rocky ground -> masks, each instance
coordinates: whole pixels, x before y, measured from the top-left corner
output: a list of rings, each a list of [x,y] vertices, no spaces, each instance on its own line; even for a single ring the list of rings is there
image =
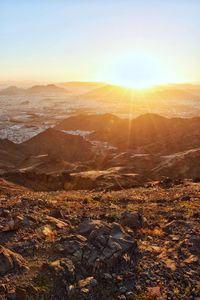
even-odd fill
[[[144,299],[200,299],[200,267],[199,263],[200,255],[200,184],[190,181],[186,181],[175,185],[171,182],[156,182],[137,188],[111,192],[79,191],[57,192],[35,192],[1,180],[0,187],[0,299],[101,299],[105,300],[120,299]]]

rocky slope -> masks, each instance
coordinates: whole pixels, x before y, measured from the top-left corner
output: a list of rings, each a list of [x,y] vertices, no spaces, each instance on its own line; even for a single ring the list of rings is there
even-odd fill
[[[200,237],[199,215],[200,185],[191,181],[179,182],[178,186],[172,181],[152,182],[147,186],[113,192],[91,192],[87,191],[55,192],[34,192],[0,179],[0,299],[14,299],[18,300],[29,299],[71,299],[110,300],[119,299],[123,300],[176,299],[193,299],[197,300],[200,295],[200,277],[199,261]]]

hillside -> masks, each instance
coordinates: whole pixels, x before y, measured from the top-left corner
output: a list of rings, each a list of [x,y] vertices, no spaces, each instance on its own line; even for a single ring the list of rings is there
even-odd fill
[[[79,161],[88,160],[92,157],[91,146],[89,142],[84,140],[82,137],[76,135],[72,135],[64,133],[54,129],[50,128],[45,131],[39,134],[27,141],[21,144],[21,147],[26,151],[27,155],[39,155],[46,154],[51,155],[55,157],[64,159],[68,161]]]
[[[13,169],[14,169],[21,164],[20,163],[25,157],[24,153],[23,152],[18,145],[10,141],[5,139],[6,140],[0,140],[0,173]]]
[[[49,193],[36,193],[1,180],[0,189],[1,208],[0,213],[0,296],[2,300],[11,299],[21,300],[26,299],[68,299],[103,300],[128,299],[138,300],[161,299],[196,299],[200,296],[199,251],[199,208],[200,184],[188,181],[174,185],[172,181],[168,186],[161,182],[155,183],[147,187],[124,190],[116,192],[95,192],[81,191]]]
[[[97,114],[93,115],[81,114],[83,115],[78,115],[72,116],[62,121],[62,122],[55,126],[56,129],[63,130],[80,130],[87,131],[108,130],[113,127],[117,128],[118,124],[123,122],[120,118],[112,114],[105,114],[101,115]]]
[[[66,130],[85,130],[94,131],[89,135],[89,139],[107,142],[123,151],[130,150],[140,153],[164,154],[164,155],[191,149],[196,148],[200,146],[200,117],[190,118],[167,118],[154,114],[146,114],[131,120],[126,119],[122,119],[111,114],[104,114],[102,115],[81,115],[69,117],[56,126],[57,129]]]
[[[28,186],[38,190],[49,189],[62,189],[62,181],[61,177],[53,178],[54,174],[61,175],[63,171],[75,170],[79,165],[84,170],[88,168],[89,161],[94,158],[95,154],[90,143],[79,136],[75,135],[70,135],[54,129],[48,129],[29,140],[20,144],[16,144],[7,140],[0,140],[0,174],[13,182],[19,183],[24,186]],[[47,179],[49,175],[51,179]]]
[[[186,179],[191,179],[195,180],[200,177],[199,153],[200,145],[200,118],[167,118],[154,114],[146,114],[132,120],[123,119],[111,114],[101,115],[82,115],[72,116],[64,120],[54,128],[50,128],[27,141],[20,144],[15,144],[7,140],[1,140],[0,145],[0,171],[4,178],[35,190],[47,191],[52,190],[71,190],[75,189],[92,190],[112,190],[142,186],[150,180],[161,180],[164,176],[179,180]],[[81,137],[82,132],[87,133]]]
[[[151,153],[168,154],[199,147],[200,135],[200,118],[182,119],[184,118],[166,118],[153,114],[146,114],[130,121],[127,120],[126,127],[122,123],[122,126],[118,125],[112,128],[112,130],[103,129],[90,134],[90,139],[106,141],[123,150],[133,149],[139,153]]]
[[[200,148],[196,148],[198,149],[193,149],[182,152],[177,153],[166,156],[162,156],[161,163],[156,166],[152,171],[152,172],[156,178],[160,178],[160,175],[178,179],[189,178],[199,178],[200,172],[200,168],[198,163],[200,160]]]

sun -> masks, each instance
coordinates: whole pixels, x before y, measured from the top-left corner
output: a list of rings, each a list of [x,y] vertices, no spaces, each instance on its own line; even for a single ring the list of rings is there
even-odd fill
[[[133,52],[129,53],[123,53],[118,56],[111,62],[106,70],[105,75],[106,81],[110,83],[122,86],[128,88],[141,90],[142,89],[147,89],[160,84],[165,84],[170,82],[169,75],[166,71],[162,63],[156,58],[146,53],[142,52]]]

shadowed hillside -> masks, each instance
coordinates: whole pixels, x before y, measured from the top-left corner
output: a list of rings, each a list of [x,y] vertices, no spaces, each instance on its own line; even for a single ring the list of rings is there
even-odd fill
[[[186,119],[182,118],[167,118],[154,114],[146,114],[132,120],[122,119],[110,114],[106,114],[104,115],[82,115],[71,117],[61,122],[56,128],[64,130],[87,130],[94,131],[88,136],[92,140],[98,140],[108,142],[122,150],[133,150],[139,153],[150,153],[169,154],[186,150],[199,147],[200,145],[200,117]]]
[[[86,190],[98,190],[109,189],[113,190],[141,186],[151,180],[160,180],[164,177],[169,177],[174,180],[180,180],[188,178],[195,180],[200,177],[199,155],[200,143],[200,118],[167,118],[154,114],[147,114],[131,120],[123,119],[111,114],[91,115],[86,114],[69,117],[53,128],[47,130],[20,144],[15,144],[7,140],[2,140],[0,144],[0,151],[1,155],[0,164],[1,175],[12,181],[37,190],[75,190],[79,189]]]

